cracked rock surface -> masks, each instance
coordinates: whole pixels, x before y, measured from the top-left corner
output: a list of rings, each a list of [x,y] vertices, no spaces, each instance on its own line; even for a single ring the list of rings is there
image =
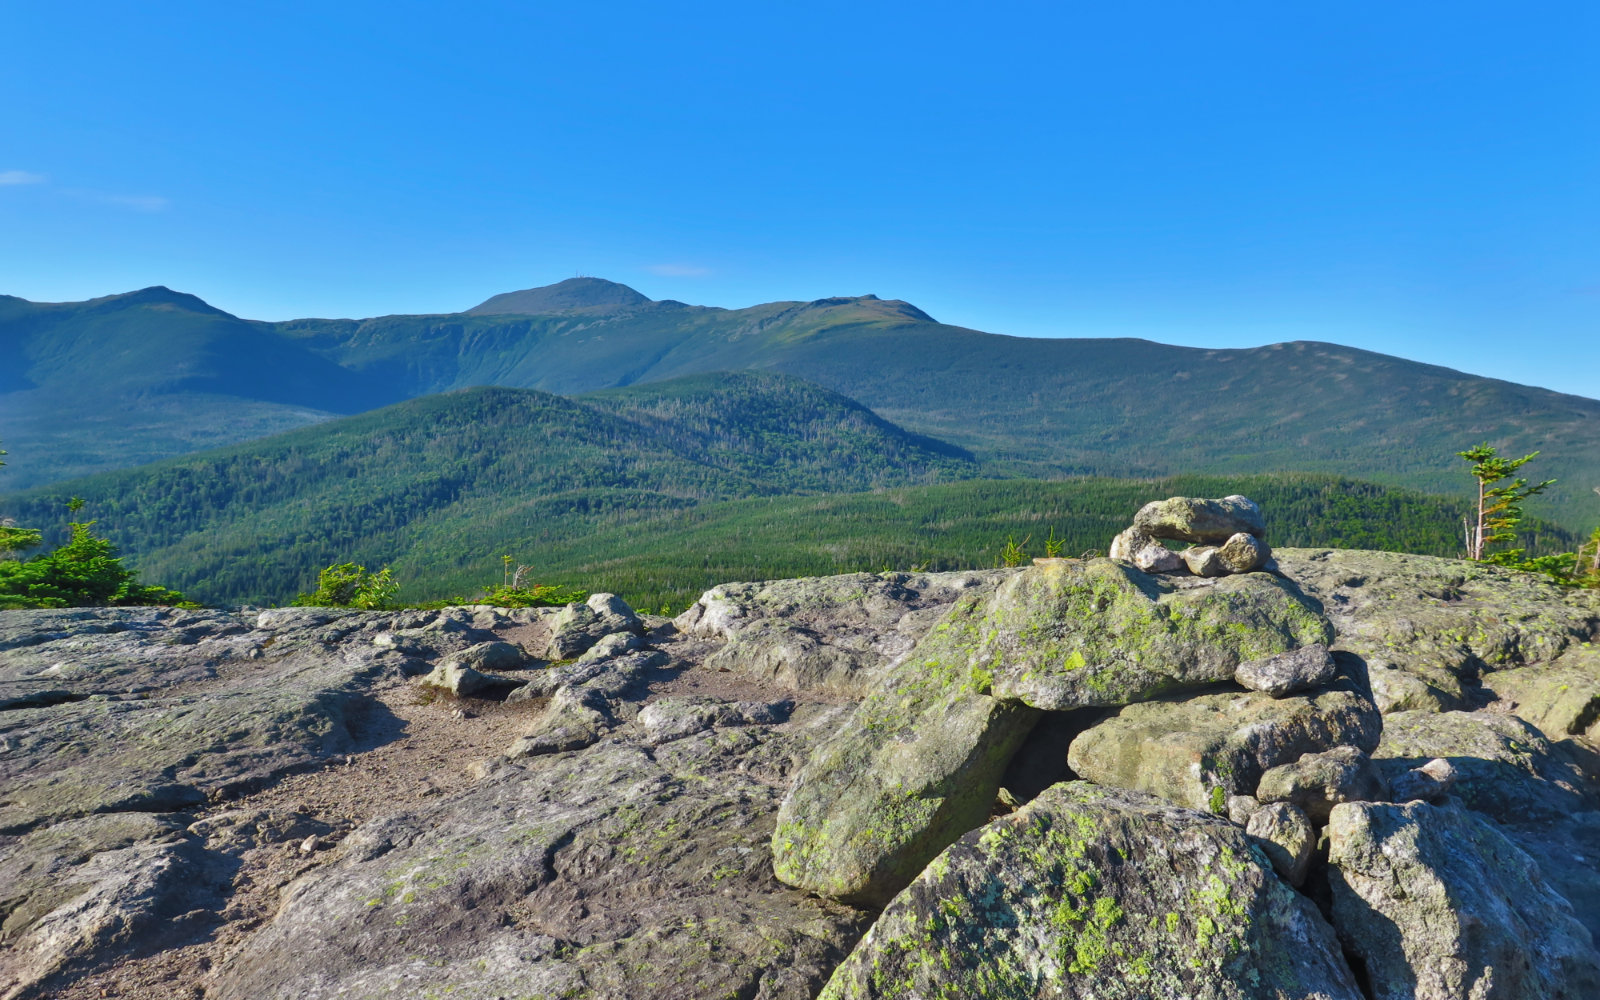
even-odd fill
[[[1023,570],[865,575],[718,586],[676,620],[637,615],[612,594],[563,608],[364,612],[303,608],[232,612],[137,608],[0,612],[0,999],[425,997],[778,998],[847,997],[1574,997],[1600,994],[1600,753],[1599,600],[1493,567],[1386,553],[1284,550],[1276,573],[1165,579],[1103,560],[1059,560]]]

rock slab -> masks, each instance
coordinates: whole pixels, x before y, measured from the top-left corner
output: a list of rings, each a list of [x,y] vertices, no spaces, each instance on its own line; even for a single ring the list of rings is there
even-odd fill
[[[1600,995],[1600,962],[1588,932],[1574,916],[1570,904],[1545,881],[1534,861],[1502,834],[1464,809],[1414,802],[1403,804],[1349,803],[1334,806],[1327,830],[1334,919],[1349,948],[1363,963],[1374,1000],[1575,1000]]]

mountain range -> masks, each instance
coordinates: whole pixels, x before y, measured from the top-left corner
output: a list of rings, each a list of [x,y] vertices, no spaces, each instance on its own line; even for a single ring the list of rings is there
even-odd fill
[[[260,437],[418,397],[472,386],[495,385],[570,395],[714,371],[765,370],[793,375],[848,397],[907,430],[966,449],[994,476],[1156,476],[1190,472],[1318,471],[1435,491],[1460,490],[1466,472],[1454,453],[1486,439],[1508,453],[1544,452],[1530,472],[1562,480],[1543,509],[1578,528],[1598,513],[1589,487],[1600,482],[1600,402],[1326,343],[1296,342],[1239,350],[1204,350],[1131,339],[1045,339],[1002,336],[942,324],[909,303],[863,295],[725,309],[651,300],[629,287],[597,278],[575,278],[547,287],[508,293],[456,314],[262,322],[240,319],[185,294],[159,287],[77,303],[42,304],[0,296],[0,351],[19,362],[0,368],[0,440],[11,452],[7,488],[24,488]]]

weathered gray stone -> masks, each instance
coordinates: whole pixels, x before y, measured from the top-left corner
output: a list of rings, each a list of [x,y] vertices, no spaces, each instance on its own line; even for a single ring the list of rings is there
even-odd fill
[[[1258,693],[1224,693],[1164,699],[1130,705],[1076,737],[1069,751],[1068,764],[1075,773],[1099,784],[1150,792],[1182,805],[1225,814],[1228,795],[1255,795],[1262,775],[1270,768],[1299,759],[1302,755],[1348,744],[1368,748],[1378,746],[1382,720],[1371,702],[1348,682],[1314,694],[1277,699]]]
[[[1311,820],[1303,810],[1289,803],[1279,802],[1267,805],[1252,814],[1246,826],[1246,832],[1253,837],[1271,862],[1275,871],[1293,886],[1299,887],[1304,883],[1316,846],[1316,831]]]
[[[1258,537],[1265,535],[1265,525],[1258,505],[1243,496],[1234,495],[1220,499],[1207,499],[1176,497],[1147,504],[1136,513],[1133,523],[1135,527],[1156,538],[1207,544],[1220,543],[1241,532]]]
[[[1327,621],[1290,583],[1264,573],[1233,576],[1212,582],[1145,574],[1114,560],[1100,559],[1033,566],[1008,578],[990,594],[960,600],[936,628],[950,634],[953,647],[947,654],[970,666],[981,688],[987,676],[992,695],[1049,710],[1118,705],[1231,679],[1238,664],[1332,638]],[[917,661],[922,654],[913,652],[907,662]]]
[[[1350,951],[1361,958],[1374,1000],[1456,1000],[1466,997],[1500,1000],[1573,1000],[1600,995],[1600,962],[1588,932],[1575,918],[1569,903],[1548,885],[1533,860],[1497,830],[1463,809],[1412,802],[1404,804],[1348,803],[1335,806],[1327,828],[1334,922]]]
[[[552,660],[564,660],[574,658],[586,652],[604,637],[620,633],[642,634],[645,630],[643,623],[632,609],[615,594],[598,593],[590,596],[585,604],[569,604],[547,620],[550,637],[545,657]]]
[[[1452,792],[1468,807],[1509,824],[1555,819],[1595,807],[1594,783],[1567,749],[1552,743],[1531,726],[1516,717],[1492,712],[1401,712],[1385,716],[1381,743],[1371,756],[1389,781],[1436,758],[1445,758],[1458,774]]]
[[[1436,758],[1418,767],[1395,773],[1390,782],[1391,799],[1396,802],[1407,802],[1417,800],[1438,803],[1445,799],[1454,785],[1458,775],[1453,765],[1443,758]]]
[[[1477,681],[1489,671],[1547,662],[1600,636],[1600,592],[1559,587],[1543,576],[1462,560],[1354,550],[1278,549],[1275,555],[1282,571],[1322,604],[1339,635],[1335,648],[1352,651],[1367,660],[1373,693],[1383,711],[1472,710],[1487,701],[1477,689]]]
[[[1231,822],[1242,827],[1247,825],[1251,817],[1261,809],[1261,803],[1252,795],[1229,794],[1226,798],[1226,814]]]
[[[1260,539],[1248,533],[1241,532],[1232,536],[1217,549],[1217,554],[1230,573],[1246,573],[1263,569],[1272,556],[1271,549]]]
[[[1229,575],[1232,570],[1223,559],[1218,548],[1211,546],[1195,546],[1180,551],[1179,555],[1189,572],[1198,577],[1213,578]]]
[[[1136,793],[1106,789],[1079,782],[1054,786],[1020,810],[971,832],[939,856],[887,909],[831,979],[820,1000],[905,997],[965,997],[1001,1000],[1182,997],[1203,1000],[1290,997],[1320,1000],[1358,1000],[1361,996],[1332,932],[1313,906],[1274,877],[1241,830],[1219,819]]]
[[[487,778],[422,808],[377,819],[348,836],[322,865],[292,885],[275,914],[212,974],[206,993],[217,1000],[341,1000],[348,997],[590,997],[601,1000],[743,996],[782,1000],[810,1000],[859,933],[861,914],[783,887],[771,875],[766,847],[786,770],[819,733],[814,715],[783,728],[760,726],[689,736],[650,750],[612,741],[531,766],[501,764]]]
[[[621,632],[604,636],[578,658],[581,662],[608,659],[643,648],[645,642],[640,636],[630,632]]]
[[[1306,754],[1295,761],[1268,769],[1262,775],[1255,794],[1264,803],[1286,802],[1302,808],[1316,823],[1325,823],[1333,804],[1356,801],[1388,801],[1389,790],[1383,777],[1367,754],[1355,746],[1340,746],[1323,752]]]
[[[639,712],[638,721],[646,730],[648,743],[658,744],[685,737],[717,727],[778,724],[785,720],[793,706],[793,702],[783,701],[769,703],[751,702],[730,702],[700,697],[670,697],[651,703]]]
[[[1150,573],[1175,572],[1184,567],[1183,561],[1177,553],[1165,547],[1156,539],[1137,528],[1130,527],[1117,535],[1112,541],[1108,553],[1109,558],[1130,563],[1143,572]]]
[[[612,714],[610,702],[600,690],[584,687],[563,687],[553,695],[545,711],[534,725],[508,748],[505,755],[511,760],[581,749],[592,745],[620,724]]]
[[[502,670],[514,670],[523,667],[528,659],[523,650],[509,643],[501,641],[490,641],[471,646],[448,657],[449,661],[485,673]]]
[[[1284,653],[1240,664],[1234,675],[1234,680],[1245,688],[1279,697],[1319,687],[1331,681],[1337,673],[1337,664],[1326,644],[1316,643]]]
[[[861,574],[756,583],[725,584],[709,590],[674,623],[689,637],[725,642],[707,661],[709,666],[795,691],[814,691],[858,699],[873,689],[891,663],[904,656],[957,599],[1014,574],[1014,569],[969,572]]]
[[[857,905],[882,906],[948,844],[985,820],[1008,762],[1040,714],[1024,705],[1002,702],[973,690],[969,674],[941,643],[942,634],[919,647],[910,667],[890,677],[858,706],[837,733],[806,762],[781,806],[772,844],[775,874],[785,883]]]
[[[527,682],[521,679],[484,673],[450,658],[441,663],[417,683],[447,691],[459,697],[483,696],[496,693],[503,694]]]
[[[1535,726],[1553,740],[1571,736],[1595,736],[1600,718],[1600,651],[1590,646],[1572,648],[1547,664],[1495,671],[1484,676],[1483,683],[1513,713]]]

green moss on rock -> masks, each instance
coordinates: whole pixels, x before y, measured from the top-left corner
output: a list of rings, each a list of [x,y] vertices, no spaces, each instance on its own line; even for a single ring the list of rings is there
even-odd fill
[[[823,991],[821,999],[971,997],[999,1000],[1044,997],[1106,1000],[1178,996],[1203,1000],[1283,996],[1351,1000],[1360,997],[1332,932],[1309,902],[1284,886],[1237,828],[1217,817],[1172,806],[1154,797],[1076,782],[1054,786],[1023,808],[961,838],[892,902]]]
[[[1037,566],[1005,581],[981,610],[972,657],[993,671],[993,695],[1050,710],[1117,705],[1231,679],[1238,664],[1332,639],[1332,629],[1317,607],[1285,579],[1261,572],[1208,580],[1151,576],[1112,559],[1082,561],[1069,560]]]

